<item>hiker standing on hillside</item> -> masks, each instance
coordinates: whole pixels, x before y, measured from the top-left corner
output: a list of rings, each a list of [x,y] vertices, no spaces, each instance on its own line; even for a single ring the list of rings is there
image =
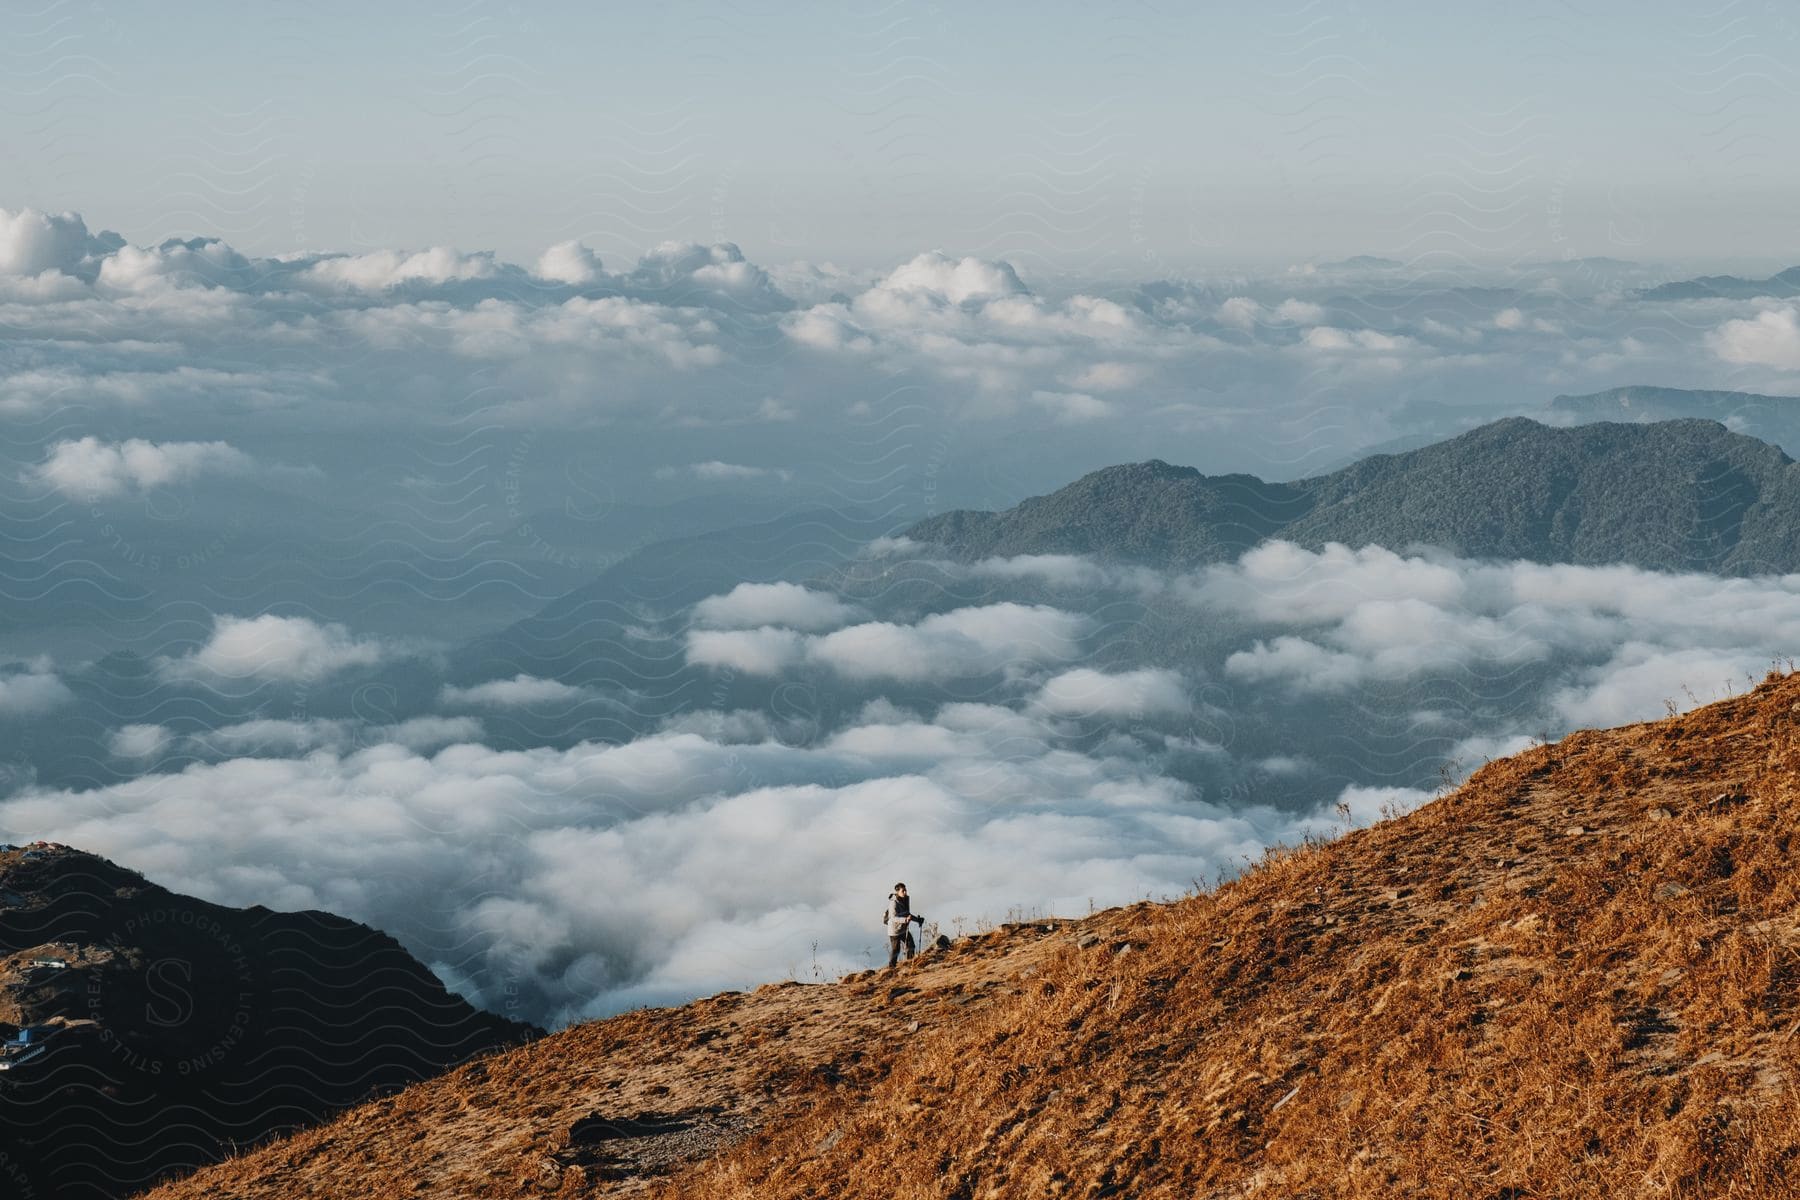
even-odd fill
[[[911,914],[909,897],[905,883],[896,883],[888,899],[888,904],[882,919],[887,929],[890,951],[888,968],[892,969],[897,965],[902,945],[910,962],[916,952],[916,946],[910,927],[911,923],[923,924],[923,918]]]

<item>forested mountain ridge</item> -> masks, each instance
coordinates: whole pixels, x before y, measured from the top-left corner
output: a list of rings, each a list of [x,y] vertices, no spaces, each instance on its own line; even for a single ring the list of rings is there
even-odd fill
[[[1800,470],[1781,449],[1701,419],[1638,424],[1597,423],[1557,429],[1526,418],[1508,418],[1419,450],[1369,457],[1328,475],[1276,484],[1245,475],[1211,476],[1158,461],[1107,468],[1001,513],[951,512],[917,523],[907,536],[939,546],[955,559],[1064,552],[1184,569],[1226,560],[1271,537],[1314,548],[1329,543],[1402,549],[1430,545],[1466,556],[1591,565],[1626,563],[1650,569],[1745,575],[1800,570]]]

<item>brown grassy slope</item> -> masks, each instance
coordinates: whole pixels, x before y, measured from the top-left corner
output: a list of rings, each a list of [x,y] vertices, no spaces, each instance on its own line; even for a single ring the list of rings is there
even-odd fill
[[[829,985],[771,984],[748,994],[728,993],[678,1008],[640,1011],[566,1030],[521,1048],[489,1057],[350,1111],[338,1119],[151,1191],[156,1200],[223,1198],[354,1200],[365,1198],[627,1194],[689,1162],[715,1154],[755,1130],[789,1123],[836,1089],[865,1091],[889,1070],[918,1031],[966,1020],[1018,986],[1014,979],[1048,951],[1048,938],[1067,935],[1068,922],[1045,921],[1003,928],[899,968]]]
[[[1193,900],[1109,912],[1040,936],[1012,930],[904,976],[900,994],[885,980],[776,988],[584,1026],[458,1071],[152,1194],[158,1197],[604,1196],[627,1190],[665,1200],[801,1197],[1452,1197],[1480,1200],[1791,1195],[1800,1179],[1800,1010],[1795,839],[1800,819],[1800,676],[1682,718],[1576,736],[1486,767],[1462,789],[1403,818],[1272,859],[1239,881]],[[589,1120],[686,1111],[688,1127],[659,1137],[600,1138]]]
[[[1273,860],[1216,893],[1132,914],[1131,953],[1062,943],[1024,993],[933,1036],[868,1094],[847,1092],[770,1140],[750,1142],[654,1193],[686,1200],[797,1197],[1443,1197],[1447,1198],[1776,1196],[1800,1193],[1800,990],[1795,837],[1800,825],[1800,676],[1680,718],[1577,736],[1483,768],[1464,788],[1403,818]]]

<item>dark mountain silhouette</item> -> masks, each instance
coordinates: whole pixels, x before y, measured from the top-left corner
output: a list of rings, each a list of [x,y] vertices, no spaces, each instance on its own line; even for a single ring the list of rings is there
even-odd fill
[[[1266,539],[1279,537],[1311,548],[1326,545],[1435,546],[1467,556],[1595,565],[1622,562],[1652,569],[1749,574],[1800,570],[1800,469],[1782,450],[1709,421],[1691,420],[1644,424],[1599,423],[1556,429],[1525,418],[1509,418],[1420,450],[1369,457],[1328,475],[1276,484],[1245,475],[1210,476],[1157,461],[1108,468],[1001,513],[954,511],[916,524],[907,536],[936,544],[956,558],[1058,553],[1084,554],[1182,569],[1225,560]]]
[[[431,1076],[483,1052],[527,1040],[537,1029],[471,1008],[385,934],[329,913],[227,908],[170,892],[105,859],[61,846],[0,849],[0,1040],[0,1195],[64,1200],[121,1197],[296,1128],[315,1123],[358,1100]]]

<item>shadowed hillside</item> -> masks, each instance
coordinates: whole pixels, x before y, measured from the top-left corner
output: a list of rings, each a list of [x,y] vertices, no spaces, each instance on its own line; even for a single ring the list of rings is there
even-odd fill
[[[536,1031],[528,1026],[471,1008],[385,934],[329,913],[227,908],[170,892],[104,859],[60,846],[0,849],[0,1058],[0,1178],[11,1184],[0,1195],[81,1200],[128,1195],[160,1179],[320,1119],[375,1092],[397,1088]]]
[[[1800,1140],[1800,927],[1793,860],[1800,808],[1800,676],[1773,677],[1755,692],[1673,719],[1575,736],[1484,767],[1466,785],[1402,818],[1272,857],[1213,893],[970,938],[901,972],[820,985],[789,984],[586,1025],[480,1062],[152,1194],[160,1198],[614,1195],[673,1197],[1442,1197],[1446,1198],[1783,1196]]]
[[[1086,554],[1180,568],[1225,561],[1269,537],[1315,548],[1331,542],[1396,549],[1428,544],[1471,557],[1594,565],[1626,563],[1650,569],[1707,571],[1739,575],[1800,570],[1800,474],[1781,450],[1710,421],[1686,420],[1641,424],[1599,423],[1555,429],[1524,418],[1508,418],[1423,449],[1366,458],[1330,474],[1279,485],[1243,475],[1213,476],[1159,462],[1112,466],[1002,513],[954,512],[927,519],[907,532],[962,559],[1025,554]]]

